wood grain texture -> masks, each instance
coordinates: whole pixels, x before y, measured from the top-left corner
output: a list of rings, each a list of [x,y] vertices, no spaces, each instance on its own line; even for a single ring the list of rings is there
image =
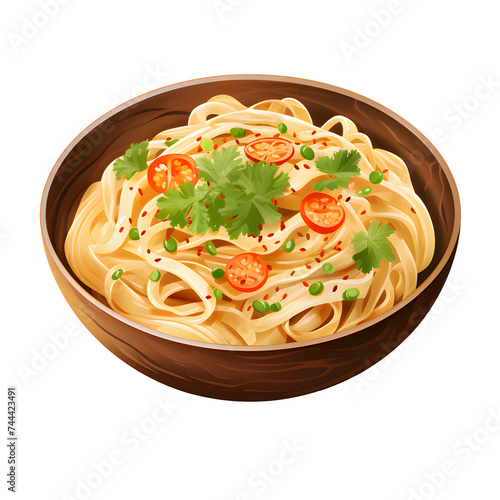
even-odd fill
[[[453,261],[460,228],[460,207],[457,189],[449,169],[437,151],[419,132],[397,115],[371,100],[342,89],[312,81],[283,77],[251,75],[234,75],[192,81],[166,87],[134,99],[103,116],[82,132],[62,154],[50,175],[42,197],[41,222],[45,250],[53,274],[66,299],[79,318],[98,340],[117,356],[144,374],[170,386],[199,395],[223,399],[248,401],[282,399],[301,395],[329,387],[358,374],[386,356],[404,340],[423,319],[441,291]],[[64,241],[82,194],[91,183],[99,179],[107,165],[126,150],[131,143],[151,138],[162,130],[185,125],[191,109],[220,93],[230,94],[248,106],[264,99],[295,97],[307,107],[315,124],[319,125],[335,114],[342,114],[353,120],[361,131],[370,137],[375,147],[385,148],[403,158],[408,166],[415,189],[429,210],[436,232],[436,251],[431,264],[419,277],[417,290],[402,302],[376,319],[351,329],[346,336],[334,340],[325,338],[281,346],[232,347],[193,342],[158,333],[124,319],[94,297],[74,276],[64,254]]]

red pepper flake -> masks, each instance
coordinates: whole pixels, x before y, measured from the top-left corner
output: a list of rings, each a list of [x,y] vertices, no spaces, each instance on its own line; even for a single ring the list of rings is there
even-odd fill
[[[205,299],[206,298],[208,300],[209,300],[213,297],[210,295],[206,295]]]
[[[262,241],[263,237],[261,234],[258,238],[258,242],[260,243]]]
[[[291,189],[291,192],[295,193],[296,191],[293,187],[289,188]]]
[[[290,273],[290,276],[293,276],[294,275],[296,271],[294,270],[293,269]]]
[[[214,149],[215,151],[218,147],[218,144],[214,144]]]
[[[254,137],[259,137],[263,134],[260,133],[258,133],[254,135],[256,136]]]
[[[320,257],[323,258],[325,254],[325,250],[323,248],[320,253]]]
[[[247,311],[250,311],[252,307],[250,304],[247,309]]]
[[[327,144],[325,140],[323,143],[322,141],[322,146],[323,144],[326,148]]]
[[[133,188],[134,187],[129,187],[129,191],[130,189],[132,192]]]
[[[202,149],[200,145],[197,150],[197,152],[202,152]]]
[[[342,194],[340,194],[337,199],[337,200],[341,200],[342,198]]]
[[[267,265],[268,270],[272,270],[272,266],[271,265]]]
[[[297,135],[295,131],[294,130],[293,134],[294,139]]]
[[[263,300],[267,300],[269,298],[269,294],[265,294],[265,297],[264,295]]]
[[[285,300],[287,297],[288,295],[289,294],[285,293],[282,298],[282,300]]]
[[[296,164],[295,163],[294,168],[297,170],[299,170],[299,166]]]
[[[274,235],[274,233],[270,233],[266,236],[269,238],[273,237]]]
[[[156,215],[161,211],[158,209],[155,214]]]
[[[240,142],[238,139],[237,139],[235,139],[236,144],[238,144],[239,146]]]
[[[141,232],[141,236],[143,236],[146,232],[146,230],[144,230]]]
[[[280,135],[280,133],[278,133],[272,136],[275,138],[278,138]]]
[[[151,250],[149,249],[147,249],[147,254],[150,254],[151,252]]]
[[[281,231],[285,230],[286,226],[283,220],[284,219],[281,219],[280,228]]]
[[[299,142],[295,142],[295,145],[299,145],[302,143]]]
[[[341,245],[342,241],[340,239],[337,244],[337,246]]]
[[[129,223],[132,223],[133,221],[133,219],[131,218],[129,218]]]
[[[316,257],[315,260],[316,262],[320,263],[321,262],[320,258]]]
[[[156,262],[160,262],[161,260],[161,258],[157,258],[153,260]]]
[[[201,141],[202,137],[201,136],[197,138],[196,137],[196,141],[199,141],[197,142]]]
[[[301,248],[298,250],[302,251],[306,251],[306,248]]]
[[[311,135],[315,135],[316,133],[315,129],[314,131],[312,131]]]
[[[203,249],[203,246],[202,246],[198,248],[197,252],[197,256],[200,256]]]
[[[347,275],[345,276],[341,279],[346,280],[350,277]]]
[[[350,195],[349,197],[346,198],[345,202],[349,202],[351,199]]]
[[[278,240],[273,243],[276,245],[280,244],[280,240]]]
[[[306,269],[311,269],[311,266],[309,264],[305,264]]]
[[[411,211],[414,213],[416,213],[415,209],[412,207],[411,206]]]
[[[306,233],[306,240],[310,240],[311,237],[309,233]]]
[[[189,240],[190,242],[189,238],[184,241],[186,242],[184,243],[189,244]]]
[[[278,292],[280,288],[279,287],[279,286],[275,288],[275,292]]]
[[[336,285],[334,286],[332,291],[335,292],[336,292],[336,291],[338,288],[338,286]]]
[[[141,188],[138,188],[138,191],[141,196],[143,196],[143,192]]]
[[[119,232],[122,233],[124,229],[124,227],[120,227]]]
[[[144,211],[141,215],[141,217],[145,217],[147,215],[147,211]]]
[[[387,168],[382,171],[383,173],[387,173],[389,171]]]
[[[225,137],[223,139],[223,143],[226,143],[228,139]]]
[[[340,248],[342,247],[337,246],[336,247],[335,245],[334,250],[339,251],[343,250]]]
[[[262,226],[263,228],[262,224],[259,224],[258,227],[259,230],[262,230]]]
[[[366,210],[364,210],[359,214],[362,215],[366,214]]]
[[[304,168],[306,169],[310,169],[310,166],[306,164],[303,164]]]
[[[303,233],[299,232],[297,232],[297,236],[299,237],[303,237],[304,236]]]
[[[312,139],[313,144],[316,144],[317,143],[316,139]]]
[[[266,253],[268,249],[266,245],[262,245],[263,250],[264,250]]]
[[[302,284],[304,285],[302,286],[309,287],[309,285],[305,280]]]
[[[173,139],[171,137],[167,137],[166,140],[169,141]]]
[[[324,240],[325,242],[328,241],[329,237],[325,237]]]

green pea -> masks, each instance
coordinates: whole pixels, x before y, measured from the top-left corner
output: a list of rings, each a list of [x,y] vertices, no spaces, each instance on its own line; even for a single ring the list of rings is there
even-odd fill
[[[295,242],[292,240],[290,239],[286,241],[285,242],[282,246],[283,251],[289,253],[293,251],[295,247]]]
[[[173,145],[180,140],[177,137],[176,139],[168,140],[165,141],[165,145],[168,147],[172,146]]]
[[[315,156],[314,150],[310,147],[305,145],[302,145],[300,148],[300,153],[303,158],[307,160],[313,160]]]
[[[359,289],[355,288],[349,288],[344,291],[342,295],[343,300],[348,301],[352,301],[356,299],[360,294],[360,293]]]
[[[214,146],[213,141],[209,138],[203,138],[200,143],[200,146],[204,152],[209,152],[214,150]]]
[[[217,288],[214,288],[213,291],[214,295],[217,300],[222,300],[223,296],[223,294],[221,290]]]
[[[225,273],[224,269],[220,268],[217,268],[212,271],[212,276],[216,279],[220,279],[224,277]]]
[[[138,240],[140,239],[140,235],[137,227],[134,227],[129,230],[129,238],[132,240]]]
[[[277,302],[270,305],[270,310],[274,312],[277,312],[281,310],[282,308],[282,307],[281,303]]]
[[[245,131],[243,128],[235,127],[230,129],[230,133],[233,137],[238,138],[243,138],[245,135]]]
[[[277,128],[281,134],[285,134],[286,133],[288,129],[285,123],[279,123]]]
[[[376,171],[374,171],[369,174],[369,179],[371,183],[375,184],[379,184],[382,182],[383,178],[384,177],[382,172]]]
[[[157,282],[160,280],[161,276],[161,272],[157,270],[156,270],[152,272],[150,276],[151,281],[156,282]]]
[[[327,274],[332,274],[335,270],[335,266],[334,268],[333,264],[327,262],[322,265],[322,270]]]
[[[167,252],[171,253],[175,253],[177,250],[177,241],[172,237],[167,238],[169,239],[164,239],[163,242],[163,246]]]
[[[205,247],[209,254],[211,255],[215,255],[217,254],[217,250],[215,246],[211,241],[207,241],[205,244]]]
[[[310,285],[308,290],[311,295],[315,296],[319,295],[323,292],[324,288],[324,284],[322,282],[318,281]]]
[[[268,302],[264,300],[256,300],[252,302],[253,309],[260,313],[265,313],[269,311],[270,307]]]
[[[363,197],[371,193],[371,187],[369,186],[365,186],[367,187],[357,190],[356,193],[357,195]]]
[[[112,279],[114,280],[118,280],[123,274],[123,270],[121,269],[117,269],[112,275]]]

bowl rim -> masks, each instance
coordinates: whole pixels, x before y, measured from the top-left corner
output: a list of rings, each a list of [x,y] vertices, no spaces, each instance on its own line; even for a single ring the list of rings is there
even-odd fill
[[[364,330],[384,320],[410,303],[428,287],[441,272],[450,259],[457,244],[460,230],[461,208],[458,190],[452,174],[446,162],[437,149],[419,130],[399,115],[376,101],[349,90],[329,84],[313,80],[287,76],[263,74],[226,74],[187,80],[164,86],[137,96],[122,103],[100,116],[80,132],[63,151],[52,168],[44,186],[40,208],[40,221],[43,242],[54,263],[70,285],[96,307],[105,313],[143,333],[188,346],[221,350],[245,352],[275,351],[301,348],[330,342]],[[218,344],[181,338],[154,330],[127,318],[116,312],[110,307],[100,302],[84,289],[80,283],[74,279],[62,263],[55,251],[49,236],[46,220],[47,198],[56,174],[66,156],[82,139],[100,124],[114,115],[133,105],[160,94],[187,87],[223,81],[246,80],[279,82],[319,88],[351,98],[373,107],[392,118],[418,138],[436,158],[450,186],[455,212],[451,237],[442,257],[428,277],[407,297],[377,317],[354,326],[344,331],[313,339],[283,344],[240,346]]]

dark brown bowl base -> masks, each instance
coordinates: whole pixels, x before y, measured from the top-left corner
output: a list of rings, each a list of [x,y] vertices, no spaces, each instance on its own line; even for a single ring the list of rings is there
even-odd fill
[[[458,240],[460,217],[458,193],[449,169],[435,148],[416,130],[397,115],[374,102],[345,90],[311,81],[281,77],[241,75],[205,79],[170,86],[139,97],[117,108],[98,120],[76,138],[59,159],[48,180],[42,201],[42,229],[46,254],[53,274],[66,299],[81,321],[101,343],[121,359],[144,374],[165,384],[190,393],[221,399],[247,401],[270,400],[294,397],[329,387],[364,371],[396,348],[421,322],[438,296],[449,273]],[[230,94],[247,105],[269,98],[296,97],[307,107],[317,125],[336,114],[346,115],[372,139],[374,146],[386,149],[402,157],[407,164],[416,190],[428,208],[436,230],[436,251],[431,265],[420,275],[418,289],[401,303],[379,317],[353,329],[349,335],[335,340],[327,338],[279,346],[230,347],[194,342],[156,333],[121,317],[92,297],[73,275],[64,254],[64,240],[81,196],[90,183],[99,180],[105,167],[132,143],[153,137],[159,131],[186,124],[189,111],[209,98],[220,93]]]

